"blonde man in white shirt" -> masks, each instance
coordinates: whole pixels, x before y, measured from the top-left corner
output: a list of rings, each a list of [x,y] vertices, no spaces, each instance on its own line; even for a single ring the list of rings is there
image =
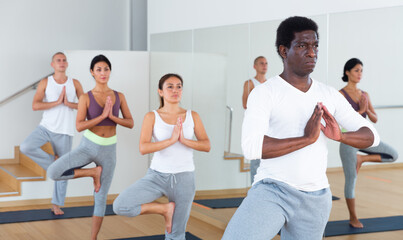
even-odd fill
[[[316,63],[318,50],[318,28],[315,22],[305,17],[290,17],[282,22],[277,30],[276,48],[283,61],[284,69],[280,75],[270,79],[265,83],[255,88],[249,97],[242,130],[242,146],[245,157],[251,159],[262,158],[261,164],[254,179],[254,183],[247,196],[230,221],[222,239],[246,239],[261,240],[271,239],[281,230],[281,239],[316,240],[321,239],[331,210],[331,193],[326,175],[327,161],[327,138],[359,148],[375,146],[379,143],[379,136],[371,124],[354,111],[342,95],[336,90],[312,79],[310,75],[313,71]],[[350,132],[342,133],[338,124],[342,126]]]
[[[268,64],[266,58],[262,56],[258,56],[254,61],[254,66],[253,66],[256,71],[256,76],[253,78],[246,81],[245,80],[242,99],[243,107],[245,110],[247,107],[247,100],[250,93],[254,88],[263,83],[266,82],[266,72],[267,74]],[[253,183],[254,177],[256,174],[257,168],[259,167],[260,163],[260,159],[253,159],[251,160],[250,161],[250,173],[251,183]]]
[[[54,70],[54,74],[40,81],[33,99],[32,106],[34,111],[44,110],[43,116],[39,125],[24,141],[20,147],[21,152],[28,156],[44,169],[46,170],[58,157],[70,151],[72,147],[72,139],[75,132],[75,111],[78,105],[77,100],[83,93],[82,86],[78,80],[67,77],[66,72],[68,64],[65,54],[61,52],[58,52],[53,55],[51,65]],[[67,187],[67,181],[56,181],[55,183],[52,201],[53,205],[51,209],[55,215],[61,215],[65,213],[60,208],[64,203]],[[55,153],[55,156],[45,152],[41,148],[46,142],[50,142]]]
[[[265,74],[266,75],[268,67],[267,59],[263,56],[258,56],[254,61],[254,66],[253,66],[256,71],[256,74],[254,78],[248,80],[244,82],[242,101],[244,110],[245,109],[247,109],[247,100],[250,93],[255,87],[267,81]]]

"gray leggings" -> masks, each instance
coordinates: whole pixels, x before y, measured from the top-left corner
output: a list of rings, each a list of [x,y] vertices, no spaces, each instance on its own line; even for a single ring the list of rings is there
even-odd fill
[[[139,180],[123,191],[115,200],[113,204],[113,209],[116,214],[132,217],[139,215],[141,211],[141,205],[152,202],[160,197],[164,195],[167,196],[170,202],[175,202],[175,208],[172,225],[172,230],[170,234],[165,233],[165,239],[172,239],[181,240],[185,239],[185,232],[187,223],[190,213],[191,207],[195,193],[195,187],[194,172],[184,172],[172,174],[168,173],[163,173],[150,169],[148,169],[146,176]]]
[[[98,166],[102,166],[101,183],[101,187],[99,191],[94,193],[94,216],[102,217],[105,215],[107,195],[110,187],[116,163],[116,144],[107,145],[105,146],[96,144],[85,137],[83,137],[79,146],[72,151],[66,154],[50,165],[47,172],[49,177],[54,180],[66,180],[74,178],[74,169],[79,169],[93,162]]]
[[[50,142],[54,151],[55,155],[61,156],[71,151],[72,145],[72,141],[73,137],[65,134],[54,133],[48,130],[44,126],[39,125],[24,141],[20,146],[20,151],[34,161],[44,169],[47,170],[48,168],[55,160],[54,156],[42,150],[41,147],[43,145],[47,142]],[[53,195],[52,199],[52,203],[59,206],[63,206],[65,199],[67,187],[67,181],[55,181]]]
[[[250,170],[251,186],[254,182],[254,178],[257,172],[257,170],[260,165],[261,160],[259,159],[253,159],[255,160],[250,160]]]
[[[398,158],[398,154],[395,149],[385,143],[381,141],[378,146],[364,149],[358,149],[345,144],[341,143],[339,149],[340,155],[342,162],[345,178],[345,198],[350,199],[355,198],[355,188],[357,176],[356,168],[357,162],[357,152],[359,151],[371,155],[380,154],[382,162],[393,162]]]

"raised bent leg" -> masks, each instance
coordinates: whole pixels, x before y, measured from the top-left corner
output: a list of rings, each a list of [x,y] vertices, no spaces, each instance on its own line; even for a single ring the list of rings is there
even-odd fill
[[[150,214],[155,213],[160,214],[157,206],[164,206],[160,205],[154,206],[149,204],[153,202],[153,201],[164,195],[165,193],[164,189],[167,184],[164,179],[159,177],[156,171],[149,169],[146,175],[141,179],[137,181],[122,192],[115,200],[113,204],[113,209],[116,214],[130,217],[134,217],[143,214]]]
[[[252,187],[249,191],[247,196],[235,213],[228,224],[222,239],[224,240],[243,239],[266,240],[271,239],[276,236],[286,221],[286,213],[276,200],[276,194],[271,191],[269,185],[261,181],[252,186]]]
[[[34,161],[44,169],[47,170],[50,164],[52,164],[54,160],[54,156],[42,150],[41,147],[47,142],[51,141],[49,134],[51,132],[42,126],[38,126],[24,141],[20,146],[20,151]]]

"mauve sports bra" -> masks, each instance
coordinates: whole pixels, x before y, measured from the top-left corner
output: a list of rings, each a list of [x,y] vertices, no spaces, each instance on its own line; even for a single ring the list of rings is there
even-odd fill
[[[89,106],[87,112],[87,119],[90,120],[97,117],[102,114],[104,108],[99,105],[96,101],[91,91],[89,91],[88,94],[90,101]],[[119,116],[120,102],[119,94],[115,91],[114,90],[115,98],[115,104],[113,105],[112,112],[114,116]],[[108,117],[107,117],[95,126],[116,126],[117,124]]]
[[[341,90],[343,93],[345,97],[350,104],[353,108],[354,110],[358,112],[360,108],[358,103],[355,102],[344,89],[341,89]],[[361,114],[365,119],[367,115],[367,114],[365,112]]]

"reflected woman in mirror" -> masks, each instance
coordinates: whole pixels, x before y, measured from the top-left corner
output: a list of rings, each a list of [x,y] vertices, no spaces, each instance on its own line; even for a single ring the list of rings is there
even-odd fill
[[[339,149],[345,176],[345,195],[350,217],[350,225],[355,228],[363,228],[363,224],[359,220],[355,208],[355,188],[357,176],[361,166],[365,162],[392,162],[397,159],[398,155],[395,149],[381,141],[378,146],[365,149],[358,149],[345,144],[341,143]],[[340,90],[340,92],[357,112],[365,118],[368,117],[371,122],[376,123],[378,119],[368,93],[356,87],[362,78],[363,64],[358,58],[352,58],[345,63],[342,80],[348,84]],[[364,154],[357,154],[358,151]]]
[[[150,167],[145,177],[137,181],[119,195],[114,202],[113,209],[116,214],[132,217],[144,214],[161,214],[165,220],[166,239],[185,239],[185,231],[195,192],[195,187],[193,155],[193,150],[209,152],[210,148],[210,142],[199,115],[193,111],[184,109],[180,107],[183,83],[181,76],[174,74],[166,74],[159,80],[158,91],[160,98],[160,108],[145,115],[142,127],[139,146],[141,154],[154,153]],[[168,197],[168,203],[160,203],[152,202],[162,196]],[[194,134],[197,140],[192,140]]]
[[[79,132],[86,130],[80,144],[77,148],[61,157],[50,166],[48,170],[49,177],[54,180],[66,180],[75,178],[92,177],[94,182],[94,209],[92,223],[91,239],[96,239],[102,223],[106,208],[107,195],[113,176],[116,163],[116,128],[117,124],[128,128],[132,128],[134,124],[127,102],[123,94],[109,88],[108,83],[111,71],[111,62],[103,55],[98,55],[91,61],[90,71],[95,80],[96,84],[94,88],[87,93],[82,95],[79,100],[76,122],[76,127]],[[97,165],[93,168],[81,168],[93,162]],[[123,118],[119,118],[119,110],[122,112]]]

